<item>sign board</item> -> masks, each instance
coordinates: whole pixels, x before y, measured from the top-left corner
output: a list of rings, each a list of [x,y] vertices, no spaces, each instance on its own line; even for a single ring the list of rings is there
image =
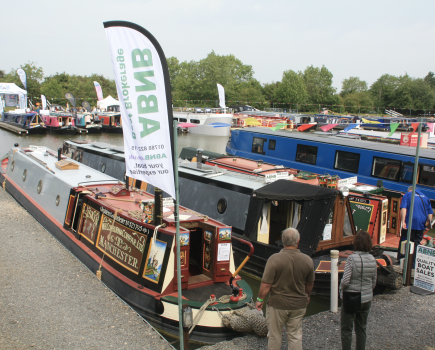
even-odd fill
[[[426,247],[421,245],[420,244],[417,248],[416,262],[414,280],[414,286],[418,287],[422,289],[427,290],[431,292],[435,292],[434,285],[435,287],[435,248]]]
[[[382,216],[381,227],[380,231],[379,244],[382,244],[386,239],[387,223],[388,203],[388,199],[384,199],[383,201],[382,199]]]
[[[278,173],[266,174],[265,177],[265,181],[266,183],[270,183],[278,180],[283,179],[287,180],[289,176],[288,172],[276,172]]]
[[[354,185],[358,182],[357,180],[357,176],[356,176],[344,179],[342,179],[338,180],[337,185],[338,188],[345,186],[349,188],[354,187]]]
[[[401,133],[400,145],[405,146],[412,147],[416,147],[417,145],[418,138],[418,134],[416,133]],[[420,146],[423,147],[427,147],[427,143],[428,135],[427,133],[422,133],[421,135],[420,142]]]
[[[369,228],[370,230],[370,223],[373,222],[375,217],[378,203],[377,201],[373,201],[373,202],[369,199],[358,197],[349,196],[349,201],[353,218],[354,223],[356,232],[357,232],[361,229],[370,233]]]
[[[165,197],[167,198],[163,198],[163,207],[174,207],[174,199],[171,197]]]

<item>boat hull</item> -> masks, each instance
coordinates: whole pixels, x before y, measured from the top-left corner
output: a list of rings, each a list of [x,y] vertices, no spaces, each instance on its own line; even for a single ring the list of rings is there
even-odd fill
[[[137,287],[137,283],[127,283],[126,278],[109,264],[103,261],[101,267],[102,274],[101,279],[103,283],[135,310],[157,328],[174,336],[178,333],[178,321],[164,316],[167,313],[176,315],[178,308],[176,304],[165,301],[158,300],[151,295],[140,291]],[[64,229],[60,223],[47,212],[18,186],[6,175],[0,173],[0,182],[5,184],[5,190],[9,193],[48,231],[67,249],[83,263],[94,275],[100,269],[101,258],[91,250],[74,234]],[[191,334],[190,339],[196,341],[206,343],[214,343],[228,340],[244,335],[223,327],[209,327],[198,325]]]

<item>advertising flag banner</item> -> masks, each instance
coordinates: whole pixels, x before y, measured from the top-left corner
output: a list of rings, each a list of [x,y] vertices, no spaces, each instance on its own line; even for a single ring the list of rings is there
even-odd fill
[[[43,95],[41,95],[42,109],[45,110],[47,106],[47,104],[46,97]]]
[[[93,82],[96,90],[97,97],[99,101],[103,100],[103,95],[101,85],[97,82],[95,81]]]
[[[76,105],[75,97],[70,93],[66,93],[65,96],[66,99],[71,103],[74,108]]]
[[[120,105],[124,138],[126,172],[127,176],[149,183],[161,189],[174,198],[176,198],[172,155],[173,151],[173,125],[172,108],[169,73],[165,56],[157,40],[145,29],[133,23],[121,21],[104,22]]]
[[[219,104],[221,108],[225,108],[225,92],[223,86],[221,84],[217,84],[218,91],[219,97]]]
[[[27,89],[27,81],[26,74],[24,70],[20,68],[21,69],[17,69],[17,74],[18,74],[23,85],[26,91]]]

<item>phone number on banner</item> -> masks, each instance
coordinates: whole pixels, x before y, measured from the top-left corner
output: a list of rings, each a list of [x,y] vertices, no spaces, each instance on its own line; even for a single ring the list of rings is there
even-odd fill
[[[428,290],[434,292],[434,285],[423,281],[417,280],[415,280],[414,285],[414,286],[419,287],[423,289]]]
[[[132,145],[131,150],[135,151],[142,151],[153,150],[164,149],[164,145],[162,144],[160,145],[142,146],[133,146]]]

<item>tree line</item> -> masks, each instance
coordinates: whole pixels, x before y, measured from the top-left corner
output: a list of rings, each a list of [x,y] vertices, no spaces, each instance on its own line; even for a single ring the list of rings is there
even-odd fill
[[[367,82],[357,77],[350,77],[342,81],[342,88],[339,93],[332,85],[333,75],[325,66],[319,67],[309,66],[303,71],[285,70],[280,81],[262,84],[255,78],[252,66],[244,64],[233,55],[219,55],[212,51],[207,57],[198,61],[181,62],[175,57],[167,58],[170,78],[172,97],[174,106],[217,106],[218,94],[216,84],[224,85],[227,105],[248,103],[260,109],[273,106],[285,109],[313,112],[317,111],[322,107],[337,112],[346,113],[368,113],[383,112],[385,108],[393,108],[405,114],[416,114],[433,111],[435,104],[435,74],[431,71],[423,78],[413,78],[408,75],[396,76],[385,74],[380,77],[369,87]],[[64,72],[44,77],[43,69],[32,62],[19,66],[27,73],[28,96],[38,102],[41,94],[58,103],[65,104],[66,100],[62,101],[66,92],[71,92],[74,96],[89,101],[92,106],[96,104],[96,96],[93,81],[98,81],[102,87],[104,96],[117,96],[114,79],[108,79],[101,75],[95,74],[89,76],[71,75]],[[0,82],[12,82],[22,87],[15,68],[8,73],[0,69]]]

